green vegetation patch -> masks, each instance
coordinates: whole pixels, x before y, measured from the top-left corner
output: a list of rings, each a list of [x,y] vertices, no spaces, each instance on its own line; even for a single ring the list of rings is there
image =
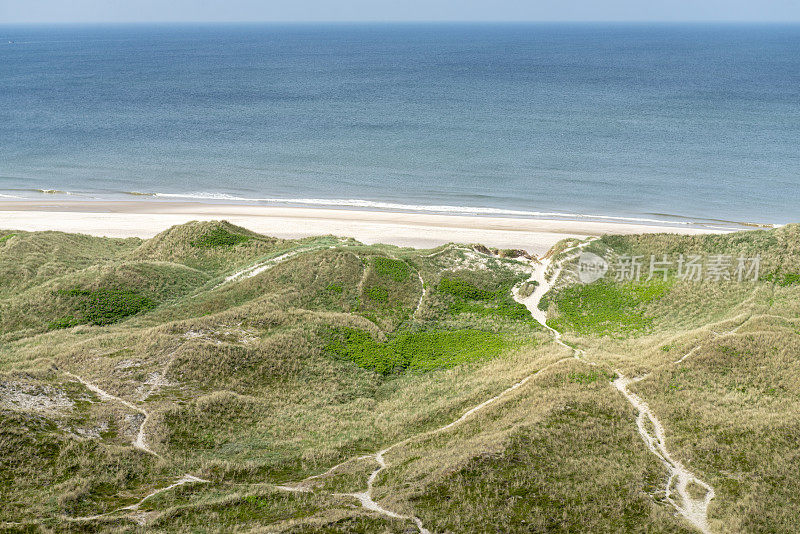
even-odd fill
[[[646,331],[652,327],[653,318],[645,315],[642,305],[660,298],[671,288],[671,282],[657,282],[616,284],[605,280],[586,285],[578,285],[567,288],[554,297],[559,316],[549,321],[550,326],[561,331],[569,330],[582,334],[634,334]]]
[[[59,329],[68,328],[82,324],[81,320],[73,315],[68,315],[49,322],[48,325],[48,329],[52,330]]]
[[[494,315],[505,317],[516,320],[531,320],[530,311],[523,305],[509,298],[496,303],[496,305],[490,307],[473,304],[466,302],[457,302],[450,307],[451,312],[456,313],[473,313],[481,316]]]
[[[374,286],[365,288],[365,293],[368,298],[373,301],[380,302],[388,302],[389,293],[387,289],[379,286]]]
[[[342,285],[337,283],[331,283],[326,287],[326,291],[336,294],[342,294],[344,289]]]
[[[232,497],[218,502],[213,502],[184,507],[176,507],[159,517],[154,525],[159,531],[178,532],[234,531],[243,529],[243,525],[257,524],[262,525],[286,520],[306,517],[314,513],[317,509],[312,497],[305,495],[274,492],[275,493]],[[215,528],[209,529],[212,524]]]
[[[410,276],[410,267],[405,261],[382,257],[377,257],[373,259],[373,264],[376,273],[380,276],[388,277],[397,282],[405,281]]]
[[[499,334],[470,329],[447,331],[435,331],[401,334],[385,343],[375,341],[367,332],[350,328],[330,330],[330,339],[326,346],[328,352],[353,362],[359,366],[385,375],[402,372],[408,370],[422,372],[451,367],[468,362],[495,357],[508,345]]]
[[[246,235],[236,234],[228,231],[223,228],[216,227],[196,239],[190,242],[191,247],[203,248],[231,247],[248,241],[252,238]]]
[[[438,290],[443,293],[452,295],[464,299],[487,301],[493,300],[496,296],[495,292],[481,289],[466,281],[461,279],[457,279],[443,278],[438,285]]]
[[[800,284],[800,273],[788,272],[775,272],[769,274],[764,277],[764,281],[765,280],[772,282],[781,287],[786,287],[792,285]]]
[[[293,527],[286,531],[289,534],[355,534],[392,533],[409,532],[407,523],[401,520],[393,519],[389,519],[377,516],[350,516],[327,523],[319,524],[315,523],[303,524]]]
[[[568,378],[572,382],[584,385],[590,384],[600,380],[609,381],[615,376],[604,370],[590,370],[592,371],[582,372],[577,371],[569,373]]]
[[[496,290],[492,291],[478,287],[468,281],[458,278],[443,278],[437,286],[437,290],[441,293],[452,296],[453,300],[450,306],[450,312],[454,314],[465,313],[472,313],[480,316],[497,315],[517,320],[523,320],[532,319],[529,310],[523,305],[515,301],[511,296],[511,286],[505,285]]]
[[[16,234],[13,233],[2,236],[0,236],[0,244],[10,239],[16,235]]]
[[[93,290],[74,288],[67,290],[61,290],[57,292],[58,295],[67,297],[73,300],[73,304],[79,317],[71,315],[58,319],[50,323],[50,328],[61,328],[86,323],[98,325],[108,325],[155,306],[155,301],[134,291],[119,289],[109,289],[105,288]]]

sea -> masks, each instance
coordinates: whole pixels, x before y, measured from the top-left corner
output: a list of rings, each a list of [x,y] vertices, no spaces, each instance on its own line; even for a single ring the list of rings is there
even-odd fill
[[[279,206],[305,206],[537,218],[584,219],[720,227],[800,222],[800,25],[680,24],[373,24],[81,25],[0,25],[0,199],[197,201]]]

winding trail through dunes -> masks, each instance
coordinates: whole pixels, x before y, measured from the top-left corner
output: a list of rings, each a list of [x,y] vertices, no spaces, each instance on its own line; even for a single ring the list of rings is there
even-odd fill
[[[142,415],[143,419],[139,426],[138,431],[132,443],[134,447],[154,456],[161,457],[156,453],[147,445],[145,430],[146,423],[149,419],[149,413],[143,409],[130,402],[109,393],[92,383],[79,376],[64,370],[64,374],[78,381],[88,389],[97,394],[103,400],[116,402]]]
[[[637,425],[640,435],[650,451],[660,459],[670,472],[666,490],[666,497],[673,507],[703,533],[711,533],[707,520],[708,507],[715,494],[712,487],[695,476],[684,467],[681,462],[673,458],[666,448],[666,442],[665,431],[663,426],[644,401],[628,389],[629,385],[643,379],[648,375],[635,379],[631,379],[620,375],[612,384],[621,392],[628,402],[638,410]],[[703,489],[703,497],[695,498],[689,490],[690,486]],[[673,484],[677,492],[677,500],[673,497],[672,490]]]
[[[333,495],[351,497],[357,499],[365,509],[372,511],[393,519],[409,520],[413,522],[421,534],[431,534],[418,517],[411,515],[406,515],[387,509],[373,499],[374,484],[381,472],[390,467],[384,456],[394,449],[414,441],[435,435],[446,431],[468,420],[477,413],[505,398],[543,372],[557,365],[573,359],[571,357],[561,359],[551,363],[526,376],[494,396],[469,409],[457,419],[443,426],[418,434],[409,437],[390,445],[376,453],[349,459],[330,468],[323,473],[311,476],[295,484],[281,485],[271,485],[275,489],[292,492],[302,492],[311,491],[308,482],[322,478],[347,464],[357,460],[373,459],[379,467],[372,471],[368,479],[365,491],[354,493],[337,493]]]
[[[412,313],[411,317],[415,319],[420,308],[427,293],[427,289],[424,281],[420,271],[416,268],[416,273],[420,284],[421,292],[420,296]]]
[[[365,491],[357,493],[345,494],[340,494],[358,499],[363,507],[368,510],[373,511],[391,518],[405,520],[412,520],[421,534],[432,534],[423,525],[422,521],[418,517],[405,515],[394,512],[383,507],[373,499],[373,487],[374,483],[381,471],[388,467],[383,455],[392,447],[380,451],[371,457],[378,463],[379,467],[370,474],[367,483],[367,487]]]
[[[134,504],[120,508],[115,511],[136,511],[146,501],[159,494],[173,489],[179,486],[190,483],[207,483],[210,481],[188,474],[184,474],[181,478],[172,484],[163,488],[154,491],[142,498],[141,500]]]
[[[78,381],[91,391],[95,393],[104,401],[116,402],[144,416],[136,435],[132,442],[132,446],[156,457],[161,458],[161,456],[150,448],[147,443],[145,428],[151,414],[142,408],[117,396],[111,394],[94,384],[77,375],[66,371],[62,371],[68,376]],[[205,483],[209,481],[187,473],[172,484],[152,492],[134,504],[119,508],[106,513],[89,516],[67,518],[73,521],[91,521],[115,513],[137,511],[142,504],[147,500],[158,494],[188,483]]]
[[[315,245],[301,248],[287,252],[278,256],[255,264],[247,267],[228,276],[219,284],[212,289],[215,289],[232,281],[248,279],[264,272],[297,255],[323,249],[332,249],[337,247],[337,245]]]
[[[708,509],[711,501],[715,496],[714,489],[685,468],[681,462],[673,458],[666,448],[666,433],[662,424],[644,401],[628,389],[630,385],[644,379],[647,375],[631,379],[616,371],[617,377],[612,384],[638,412],[637,425],[640,436],[651,452],[660,459],[669,472],[669,476],[666,489],[666,498],[677,512],[704,534],[710,534],[711,530],[708,524]],[[573,352],[575,357],[593,366],[597,363],[586,360],[584,351],[569,346],[563,342],[561,333],[546,324],[546,312],[538,308],[542,298],[554,285],[561,273],[563,263],[574,258],[568,255],[554,266],[555,270],[548,283],[546,273],[552,262],[552,257],[545,257],[540,265],[536,266],[529,282],[538,282],[534,291],[528,298],[520,298],[517,290],[514,294],[516,299],[528,308],[536,321],[550,332],[555,342]],[[674,363],[680,363],[693,354],[700,348],[699,344]],[[588,241],[564,251],[565,254],[581,249],[592,241]],[[702,496],[698,498],[691,493],[699,493],[702,489]],[[673,497],[673,486],[677,494],[677,498]]]
[[[185,474],[174,483],[163,488],[151,492],[134,504],[118,508],[108,512],[91,516],[69,517],[66,519],[73,521],[91,521],[117,513],[122,512],[133,512],[138,511],[141,506],[144,502],[161,493],[168,491],[185,484],[194,483],[208,483],[209,481],[189,474]]]
[[[269,269],[294,256],[306,251],[313,250],[312,248],[308,250],[304,250],[292,251],[248,267],[232,274],[225,278],[225,279],[220,285],[237,280],[251,278]]]
[[[373,499],[374,484],[381,472],[390,467],[384,456],[394,449],[414,441],[435,435],[446,431],[466,421],[477,413],[508,396],[546,370],[573,358],[562,358],[543,367],[525,377],[494,396],[471,408],[465,412],[457,419],[443,426],[418,434],[409,437],[390,445],[374,454],[367,455],[349,459],[332,467],[323,473],[309,477],[298,483],[271,487],[280,490],[294,492],[311,491],[307,482],[322,478],[347,464],[356,460],[373,459],[379,467],[372,471],[368,479],[365,491],[354,493],[338,493],[333,495],[351,497],[357,499],[365,509],[369,510],[394,519],[409,520],[413,522],[421,534],[431,534],[418,517],[411,515],[405,515],[385,508]]]
[[[422,534],[430,534],[429,530],[425,529],[420,519],[414,516],[406,516],[384,508],[373,500],[373,484],[381,472],[390,466],[385,459],[385,455],[394,449],[414,441],[435,435],[446,431],[466,421],[479,412],[508,396],[513,392],[523,386],[544,371],[572,358],[564,358],[547,365],[528,375],[496,395],[471,408],[465,412],[457,419],[443,426],[406,438],[383,449],[374,454],[361,458],[373,458],[379,466],[371,473],[367,483],[367,487],[364,492],[344,494],[358,499],[364,508],[371,510],[396,519],[410,519],[415,523]]]

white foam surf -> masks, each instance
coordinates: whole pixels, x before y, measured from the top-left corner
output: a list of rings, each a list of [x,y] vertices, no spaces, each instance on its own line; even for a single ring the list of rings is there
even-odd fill
[[[554,217],[568,219],[593,219],[607,221],[616,221],[630,223],[648,223],[670,225],[693,225],[691,221],[674,221],[661,219],[558,212],[531,211],[484,207],[444,205],[427,205],[399,203],[358,199],[284,198],[270,198],[244,197],[221,193],[198,192],[196,193],[156,193],[155,197],[164,198],[250,202],[289,205],[301,205],[329,207],[350,207],[366,209],[390,210],[467,215],[491,215],[538,218]]]

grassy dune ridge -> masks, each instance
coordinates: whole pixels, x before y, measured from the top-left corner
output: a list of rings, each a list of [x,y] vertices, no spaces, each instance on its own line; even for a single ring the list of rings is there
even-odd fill
[[[290,532],[403,532],[414,524],[367,511],[342,493],[363,491],[375,461],[357,458],[411,437],[388,453],[389,466],[376,479],[374,499],[392,510],[419,517],[433,532],[692,531],[666,500],[666,471],[639,438],[634,412],[611,384],[617,372],[646,377],[631,387],[662,420],[672,453],[715,488],[708,524],[717,532],[789,531],[798,520],[796,443],[800,437],[798,374],[800,347],[800,226],[716,236],[605,236],[586,248],[600,254],[761,254],[763,274],[757,282],[616,282],[610,277],[588,285],[577,284],[569,265],[540,306],[548,309],[548,323],[586,353],[586,361],[564,361],[568,355],[511,295],[531,275],[527,260],[497,257],[461,244],[423,250],[360,243],[328,236],[291,241],[269,238],[224,222],[195,222],[171,228],[150,240],[97,238],[52,232],[0,231],[0,444],[5,450],[0,468],[0,518],[8,528],[129,532],[142,528],[165,532],[263,529]],[[427,434],[539,369],[547,369],[526,385],[446,432]],[[180,485],[145,500],[136,511],[119,510],[189,473],[206,481]],[[340,462],[347,462],[298,493],[275,489],[324,472]],[[108,394],[106,398],[66,374],[79,376]],[[142,428],[148,450],[133,446]]]

